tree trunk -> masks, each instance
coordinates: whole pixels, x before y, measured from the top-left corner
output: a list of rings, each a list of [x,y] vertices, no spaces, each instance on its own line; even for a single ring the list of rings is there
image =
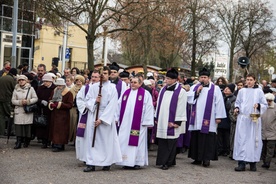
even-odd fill
[[[230,49],[229,64],[229,81],[232,82],[233,80],[233,62],[234,52],[234,48],[232,45]]]
[[[95,70],[94,69],[94,44],[95,38],[94,40],[91,36],[87,36],[86,38],[87,40],[87,55],[88,69],[91,71]]]

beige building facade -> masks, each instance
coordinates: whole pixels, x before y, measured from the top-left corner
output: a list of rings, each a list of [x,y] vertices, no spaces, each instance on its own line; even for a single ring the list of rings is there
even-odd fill
[[[43,25],[41,30],[36,33],[34,47],[34,57],[33,68],[36,69],[39,64],[46,64],[46,70],[48,71],[52,69],[53,58],[57,58],[54,60],[58,60],[58,65],[57,67],[61,73],[62,71],[62,58],[63,34],[50,26]],[[64,68],[69,68],[78,67],[79,69],[83,69],[87,68],[87,52],[86,35],[81,29],[76,26],[68,26],[67,49],[66,55],[67,57]]]

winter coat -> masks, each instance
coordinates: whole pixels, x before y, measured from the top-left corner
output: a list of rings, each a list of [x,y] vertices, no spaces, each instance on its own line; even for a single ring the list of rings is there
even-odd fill
[[[218,124],[218,128],[226,129],[230,129],[231,122],[229,114],[229,112],[233,103],[235,103],[236,97],[236,95],[235,97],[232,93],[232,95],[226,96],[224,97],[224,101],[225,107],[227,118],[225,118],[221,119],[221,123]]]
[[[37,102],[38,99],[35,91],[28,82],[22,89],[17,83],[13,92],[12,100],[12,104],[15,105],[14,112],[14,124],[21,125],[32,124],[33,122],[33,113],[25,113],[22,103],[22,100],[25,99],[29,88],[30,88],[29,93],[27,97],[27,105],[33,104]]]
[[[66,88],[65,88],[62,93],[62,101],[58,103],[58,107],[53,109],[49,107],[53,102],[50,101],[48,105],[49,109],[52,110],[51,115],[50,140],[51,140],[53,144],[67,144],[68,142],[69,137],[70,119],[70,110],[73,106],[73,96],[71,92]],[[54,92],[54,91],[53,91],[50,98],[51,100],[53,96]]]
[[[276,104],[274,103],[272,107],[269,106],[265,112],[261,115],[262,125],[262,140],[276,140]]]
[[[5,76],[0,77],[0,102],[11,102],[12,96],[16,83],[16,82],[13,76],[9,74],[8,74]]]
[[[48,107],[49,106],[43,106],[45,105],[41,104],[41,101],[44,100],[48,102],[49,102],[49,99],[53,91],[56,87],[53,83],[49,88],[43,85],[38,87],[37,92],[38,100],[37,104],[38,104],[39,109],[38,113],[42,113],[42,111],[45,116],[46,114],[47,120],[48,125],[45,127],[36,127],[36,135],[39,139],[40,138],[48,139],[49,135],[49,130],[51,125],[50,124],[51,116],[51,112]]]

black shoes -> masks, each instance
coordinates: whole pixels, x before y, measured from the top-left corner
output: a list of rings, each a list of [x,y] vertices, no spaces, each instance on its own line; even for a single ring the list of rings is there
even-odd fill
[[[82,171],[85,172],[90,172],[95,171],[95,166],[88,166]]]
[[[64,150],[65,149],[54,147],[52,150],[52,152],[60,152]]]
[[[110,166],[105,166],[101,169],[104,171],[109,171],[110,170]]]
[[[252,163],[250,163],[250,171],[257,171],[256,164],[256,162]]]
[[[162,165],[161,168],[163,170],[168,170],[169,169],[168,165]]]
[[[210,160],[206,160],[204,161],[203,162],[203,166],[205,167],[209,167],[210,165]]]
[[[269,169],[270,165],[270,163],[265,162],[261,167],[268,169]]]
[[[21,143],[22,139],[21,137],[17,137],[16,146],[15,145],[14,149],[20,149],[21,147],[22,141]]]
[[[128,170],[139,170],[141,167],[138,165],[136,165],[132,167],[130,166],[123,166],[123,169]]]
[[[235,168],[235,171],[239,171],[237,172],[241,171],[245,171],[245,164],[239,164],[238,167]]]
[[[195,160],[190,164],[197,165],[201,165],[202,163],[202,161]]]

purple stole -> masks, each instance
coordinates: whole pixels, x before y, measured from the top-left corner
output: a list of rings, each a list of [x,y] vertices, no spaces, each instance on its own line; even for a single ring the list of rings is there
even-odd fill
[[[178,88],[174,90],[171,100],[170,105],[169,113],[169,117],[168,122],[175,122],[175,118],[177,106],[178,97],[180,93],[181,89],[182,88],[180,84],[179,84]],[[157,110],[156,117],[158,122],[160,108],[162,99],[163,99],[164,94],[166,90],[167,86],[165,86],[161,91],[159,95],[158,105]],[[169,136],[175,136],[174,127],[169,127],[168,125],[167,134]]]
[[[210,90],[208,91],[206,104],[205,106],[204,115],[202,123],[201,133],[209,133],[210,122],[212,111],[213,100],[214,96],[214,92],[215,88],[214,84],[210,84],[211,86]],[[197,100],[196,103],[192,105],[191,115],[190,120],[190,125],[194,125],[195,124],[196,112]],[[194,89],[193,91],[195,92],[201,84],[198,84]]]
[[[116,83],[116,87],[118,95],[118,100],[120,98],[122,87],[122,81],[123,80],[119,79],[117,85]]]
[[[128,145],[133,146],[138,146],[140,130],[141,121],[142,117],[143,105],[144,101],[145,89],[144,90],[141,86],[140,88],[138,88],[134,110],[134,116],[133,114],[132,124],[130,132],[129,142]],[[126,106],[131,89],[127,89],[123,95],[121,107],[120,111],[120,115],[119,120],[121,124],[123,119]]]
[[[78,124],[76,136],[80,137],[84,137],[84,134],[86,126],[88,115],[88,110],[86,109],[85,108],[84,113],[82,113],[80,120]],[[85,87],[85,97],[88,92],[89,88],[89,84],[88,83]]]

